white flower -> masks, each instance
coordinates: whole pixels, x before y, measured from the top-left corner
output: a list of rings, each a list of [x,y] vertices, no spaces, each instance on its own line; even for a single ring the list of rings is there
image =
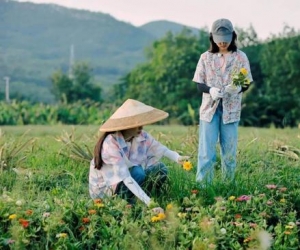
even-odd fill
[[[21,206],[23,203],[21,200],[17,200],[16,203],[17,206]]]
[[[221,228],[220,231],[222,235],[223,233],[223,235],[227,233],[226,229],[225,228]]]
[[[266,250],[270,248],[272,244],[272,237],[268,232],[264,231],[260,231],[258,234],[258,239],[260,243],[260,249],[262,250]]]

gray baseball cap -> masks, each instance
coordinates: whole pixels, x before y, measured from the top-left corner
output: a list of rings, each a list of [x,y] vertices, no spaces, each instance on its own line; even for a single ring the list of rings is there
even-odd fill
[[[215,21],[212,25],[212,27],[211,32],[213,37],[213,41],[216,43],[226,42],[227,43],[231,43],[233,35],[233,31],[234,31],[232,23],[227,19],[222,18]]]

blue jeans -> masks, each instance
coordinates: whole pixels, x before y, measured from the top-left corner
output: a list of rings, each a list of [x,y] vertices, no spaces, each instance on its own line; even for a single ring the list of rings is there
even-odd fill
[[[144,187],[146,188],[145,192],[158,191],[161,187],[163,183],[167,180],[168,170],[166,166],[162,163],[160,162],[151,166],[149,166],[145,171],[141,165],[131,167],[130,170],[131,177],[143,188]],[[119,195],[133,205],[134,201],[134,195],[123,182],[122,182],[118,184],[118,185],[115,193]]]
[[[238,129],[238,122],[229,123],[224,125],[222,117],[223,112],[222,107],[222,103],[220,102],[215,113],[211,122],[200,120],[199,137],[198,162],[196,178],[198,182],[204,181],[208,183],[211,183],[214,176],[214,167],[216,163],[216,147],[218,139],[221,147],[221,166],[223,178],[232,180],[234,178],[234,174],[236,166],[236,153],[237,149]]]

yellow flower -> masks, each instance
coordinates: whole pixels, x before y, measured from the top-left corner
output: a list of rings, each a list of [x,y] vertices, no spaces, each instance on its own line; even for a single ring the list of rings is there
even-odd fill
[[[291,225],[288,225],[284,227],[287,229],[293,229],[295,227]]]
[[[68,236],[68,234],[66,233],[60,233],[56,235],[56,238],[67,238]]]
[[[185,161],[183,164],[183,169],[187,171],[190,171],[192,169],[192,165],[190,161]]]
[[[158,222],[160,220],[158,216],[154,216],[151,218],[151,222]]]
[[[9,217],[10,220],[16,219],[17,217],[17,215],[15,214],[11,214]]]
[[[106,206],[102,203],[96,203],[95,206],[99,208],[102,208]]]
[[[248,73],[247,69],[243,68],[241,68],[240,71],[243,75],[247,75]]]
[[[179,218],[185,218],[187,214],[185,213],[178,212],[180,213],[177,214]]]
[[[173,205],[172,204],[168,204],[166,207],[167,210],[171,210],[173,207]]]
[[[156,216],[160,219],[158,220],[163,220],[167,217],[166,216],[164,213],[160,213]]]
[[[230,196],[228,199],[231,201],[235,200],[236,197],[234,196]]]
[[[280,203],[285,203],[286,201],[283,197],[281,200],[280,198]]]

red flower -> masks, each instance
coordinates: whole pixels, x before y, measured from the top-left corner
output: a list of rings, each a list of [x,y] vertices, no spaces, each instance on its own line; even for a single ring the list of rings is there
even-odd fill
[[[19,223],[25,228],[27,228],[29,225],[29,221],[21,218],[20,220],[19,218]]]
[[[241,214],[236,214],[235,217],[235,219],[239,219],[243,217],[242,216]]]
[[[199,192],[199,191],[195,189],[190,191],[192,192],[190,193],[194,194],[198,194]]]

